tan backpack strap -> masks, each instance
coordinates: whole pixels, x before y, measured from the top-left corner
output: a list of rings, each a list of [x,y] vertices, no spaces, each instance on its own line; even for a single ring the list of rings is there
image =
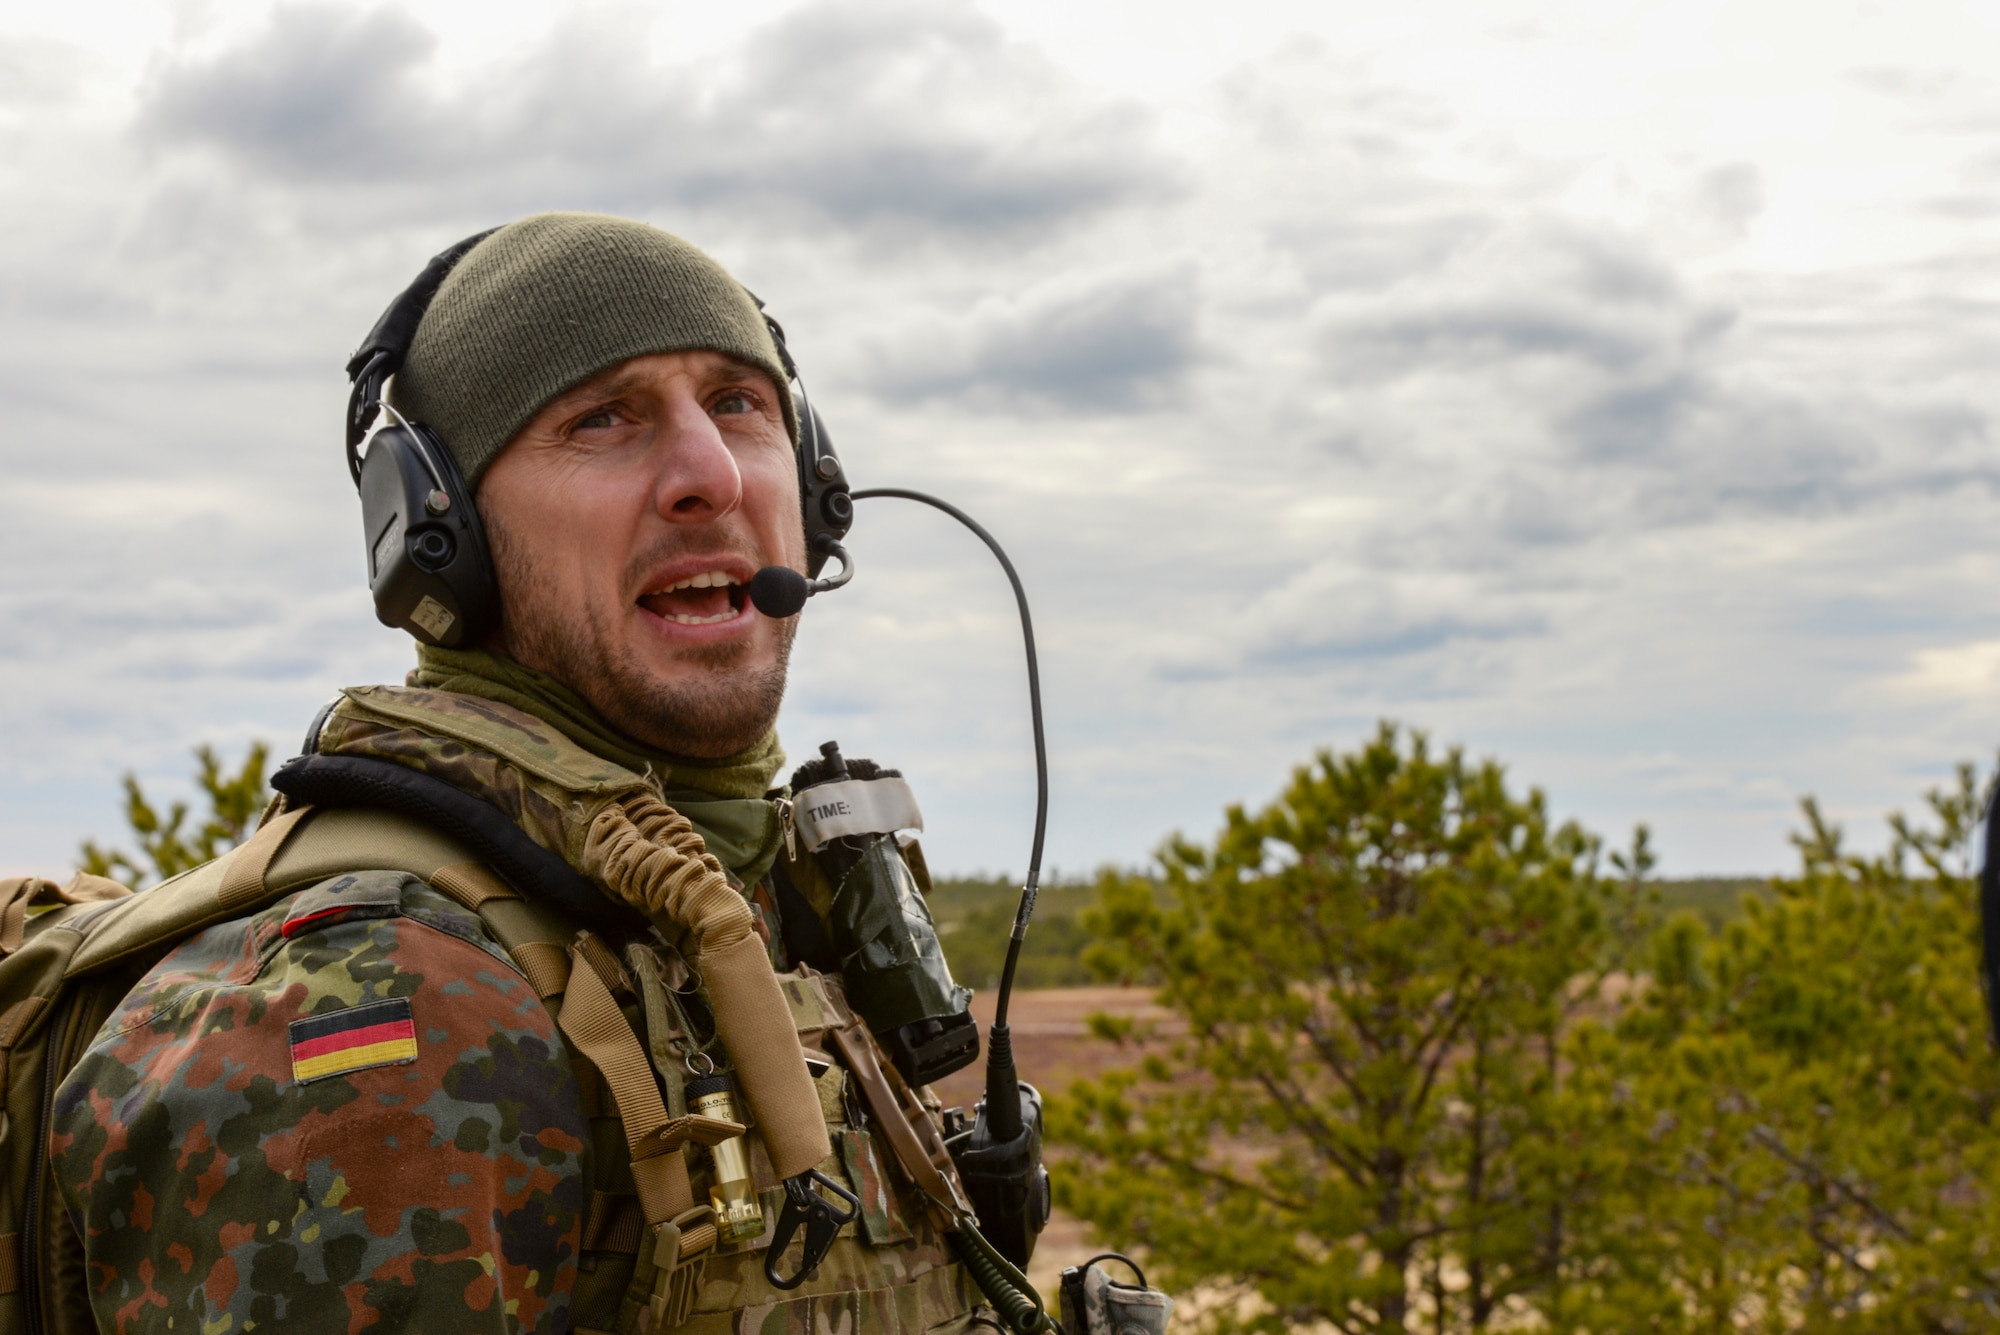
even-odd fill
[[[746,1130],[738,1123],[703,1117],[669,1118],[645,1051],[583,945],[590,935],[583,932],[571,953],[570,981],[557,1023],[568,1041],[595,1065],[612,1092],[630,1150],[631,1168],[649,1238],[638,1247],[641,1265],[651,1263],[652,1277],[646,1304],[655,1331],[682,1324],[693,1310],[702,1273],[719,1237],[711,1206],[694,1202],[682,1147],[691,1139],[710,1145]]]
[[[955,1229],[961,1217],[973,1212],[951,1177],[939,1165],[951,1163],[948,1149],[899,1073],[883,1069],[860,1025],[832,1030],[830,1034],[906,1176],[925,1195],[927,1210],[940,1228]]]
[[[468,911],[477,912],[481,905],[493,900],[521,898],[518,894],[480,863],[468,861],[441,866],[429,876],[429,883]]]
[[[571,976],[558,1023],[564,1035],[601,1073],[616,1103],[630,1151],[632,1172],[647,1222],[656,1227],[678,1218],[696,1205],[681,1148],[691,1138],[691,1119],[670,1119],[641,1042],[581,946],[572,948]],[[712,1223],[683,1230],[682,1256],[712,1248],[717,1237]],[[720,1123],[724,1139],[745,1129],[734,1123]]]
[[[0,882],[0,954],[10,954],[19,949],[24,941],[28,906],[52,883],[39,878],[29,877],[15,877]]]
[[[563,994],[568,986],[571,970],[570,956],[564,948],[552,942],[542,941],[527,941],[507,948],[515,963],[542,1001]]]
[[[66,883],[55,890],[54,901],[67,905],[111,901],[129,896],[133,892],[131,888],[118,881],[85,872],[79,871]]]
[[[281,813],[263,823],[253,835],[233,852],[217,894],[218,905],[225,910],[253,904],[265,894],[265,877],[286,839],[315,808],[304,806]]]
[[[521,896],[484,865],[476,861],[462,861],[438,867],[428,875],[428,884],[467,910],[478,914],[484,906],[497,901],[519,901]],[[563,994],[569,983],[570,957],[564,946],[550,940],[507,941],[505,932],[493,932],[537,994],[544,1001]],[[494,922],[481,914],[491,932]]]
[[[818,1165],[832,1150],[814,1082],[808,1071],[790,1007],[775,977],[762,940],[752,932],[728,946],[701,952],[692,961],[711,999],[718,1034],[735,1067],[738,1086],[748,1100],[775,1175],[785,1179]]]
[[[52,881],[35,877],[0,878],[0,957],[19,950],[24,941],[29,909],[106,901],[130,895],[130,888],[116,881],[80,871],[66,884],[59,886]]]
[[[630,976],[617,956],[599,937],[584,931],[578,935],[572,947],[575,956],[583,960],[614,995],[636,996],[636,992]]]

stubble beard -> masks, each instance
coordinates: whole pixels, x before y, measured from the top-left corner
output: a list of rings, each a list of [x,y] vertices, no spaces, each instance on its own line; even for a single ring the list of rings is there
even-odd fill
[[[569,602],[523,548],[491,515],[485,517],[504,606],[498,647],[524,665],[548,675],[579,694],[618,730],[655,749],[699,759],[720,759],[743,752],[759,742],[775,724],[782,702],[796,619],[777,622],[777,651],[771,663],[760,666],[751,661],[756,649],[749,640],[686,647],[678,658],[693,671],[673,682],[656,680],[620,638],[620,627],[604,624],[593,608]],[[635,560],[628,575],[657,567],[662,555],[655,550]]]

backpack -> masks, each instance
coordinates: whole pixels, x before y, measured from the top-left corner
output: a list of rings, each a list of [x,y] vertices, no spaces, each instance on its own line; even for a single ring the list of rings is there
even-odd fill
[[[81,873],[65,885],[27,876],[0,880],[0,1330],[28,1335],[98,1335],[86,1288],[83,1248],[56,1189],[47,1151],[48,1125],[56,1089],[81,1057],[105,1020],[146,971],[177,946],[213,924],[248,915],[331,876],[359,870],[402,871],[417,875],[479,915],[542,996],[560,991],[570,975],[564,933],[546,914],[536,914],[489,874],[465,846],[417,820],[380,809],[302,807],[269,816],[250,840],[211,862],[136,894],[117,882]],[[495,912],[499,900],[516,912]]]
[[[650,1060],[615,992],[621,975],[615,956],[569,913],[519,894],[487,867],[512,861],[486,839],[475,839],[496,864],[429,822],[378,806],[303,806],[271,812],[248,841],[211,862],[136,894],[116,882],[82,873],[63,886],[39,878],[0,879],[0,1331],[30,1335],[99,1335],[87,1288],[84,1246],[64,1206],[49,1162],[48,1137],[55,1093],[124,996],[170,951],[212,925],[244,917],[332,877],[356,871],[405,871],[477,915],[557,1021],[577,1056],[589,1116],[608,1119],[625,1143],[708,1144],[745,1128],[663,1107]],[[610,1295],[619,1310],[616,1330],[667,1329],[686,1319],[718,1239],[704,1205],[691,1209],[685,1172],[648,1171],[635,1199],[597,1190],[584,1222],[583,1251],[627,1256],[631,1269],[602,1267],[577,1279]],[[952,1197],[950,1156],[917,1096],[892,1068],[877,1062],[860,1018],[846,1005],[838,979],[803,968],[779,982],[794,1021],[840,1049],[897,1166],[930,1203]],[[647,1161],[652,1171],[683,1164],[675,1152]]]

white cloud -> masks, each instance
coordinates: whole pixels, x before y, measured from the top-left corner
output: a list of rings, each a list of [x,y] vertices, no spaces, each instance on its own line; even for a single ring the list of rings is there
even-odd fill
[[[1889,679],[1890,688],[1918,698],[1979,702],[2000,693],[2000,639],[1989,639],[1970,643],[1917,650],[1910,655],[1908,670]]]
[[[579,197],[619,211],[665,210],[726,218],[736,227],[792,235],[817,225],[838,237],[904,245],[936,234],[961,242],[1045,232],[1125,201],[1160,197],[1174,186],[1139,106],[1087,96],[974,11],[958,4],[806,5],[755,32],[729,61],[657,68],[631,39],[636,11],[578,9],[559,18],[533,49],[451,83],[437,78],[438,37],[406,10],[317,1],[279,6],[238,44],[168,59],[146,81],[138,133],[162,155],[204,154],[249,180],[276,185],[321,221],[455,216],[474,206],[503,216]]]
[[[1916,10],[1806,34],[1776,13],[1540,3],[1501,25],[1470,4],[1404,12],[1254,0],[1220,11],[1148,5],[760,3],[754,19],[612,7],[319,3],[209,8],[139,4],[82,30],[54,11],[0,18],[0,469],[1,847],[41,868],[116,825],[116,775],[178,776],[198,740],[291,739],[334,685],[398,675],[408,649],[368,616],[336,427],[345,352],[426,256],[457,237],[543,206],[626,211],[685,233],[729,262],[783,317],[857,482],[925,485],[963,503],[1005,539],[1036,596],[1057,788],[1051,855],[1065,867],[1139,858],[1169,828],[1211,829],[1225,800],[1264,798],[1318,745],[1348,743],[1391,715],[1500,757],[1611,836],[1651,819],[1671,870],[1781,866],[1795,793],[1867,822],[1989,744],[1997,726],[1992,362],[1993,96],[1959,53],[1977,48],[1977,17]],[[862,575],[809,616],[784,734],[797,752],[829,737],[902,766],[921,787],[940,866],[1020,869],[1031,788],[1012,606],[984,551],[935,515],[867,502],[854,540]]]

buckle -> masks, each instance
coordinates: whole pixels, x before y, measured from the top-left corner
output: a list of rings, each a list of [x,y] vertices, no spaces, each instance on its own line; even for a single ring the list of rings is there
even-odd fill
[[[655,1331],[681,1325],[692,1315],[707,1257],[713,1251],[718,1237],[709,1205],[697,1205],[652,1229],[654,1277],[649,1306]]]

